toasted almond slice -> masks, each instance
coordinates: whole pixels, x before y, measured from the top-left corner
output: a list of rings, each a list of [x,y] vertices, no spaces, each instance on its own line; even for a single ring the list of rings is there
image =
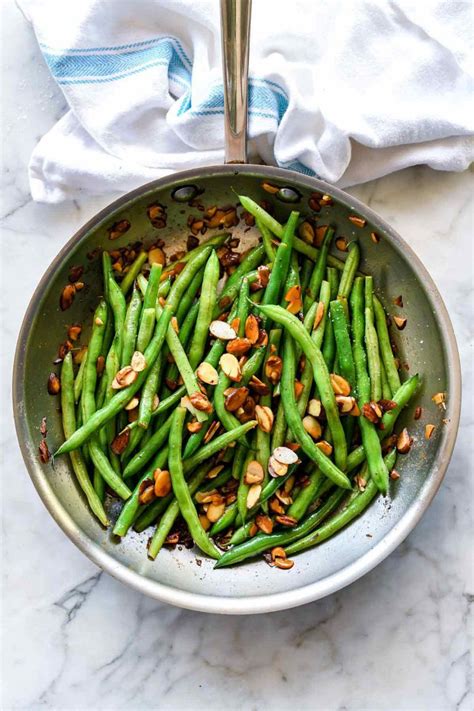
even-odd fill
[[[199,514],[199,520],[203,529],[206,531],[210,529],[211,523],[210,521],[205,514]]]
[[[142,372],[146,368],[147,364],[144,355],[139,351],[135,351],[132,357],[131,362],[131,366],[133,370],[137,373]]]
[[[206,395],[201,392],[193,392],[189,397],[190,402],[193,407],[200,412],[204,412],[209,413],[213,411],[213,407]]]
[[[156,469],[153,474],[155,482],[154,487],[154,493],[157,498],[161,498],[167,496],[171,491],[172,486],[169,471],[167,470]]]
[[[262,482],[264,478],[264,471],[262,466],[257,460],[253,460],[248,463],[244,477],[245,483],[249,485],[258,484]]]
[[[273,548],[271,551],[271,557],[274,562],[277,558],[282,559],[286,559],[286,554],[283,548],[278,546],[278,547]]]
[[[378,244],[380,241],[380,236],[375,232],[371,232],[370,236],[372,241],[376,244]]]
[[[301,298],[290,301],[287,306],[287,311],[292,314],[295,315],[302,311],[303,307],[303,303],[301,299]]]
[[[175,332],[176,333],[178,334],[179,332],[179,326],[177,318],[174,315],[171,319],[171,326]]]
[[[268,535],[272,533],[273,529],[273,524],[272,519],[268,516],[264,514],[257,514],[255,522],[258,528],[264,533]]]
[[[320,301],[317,306],[315,317],[313,325],[313,330],[315,330],[319,325],[324,315],[325,308],[324,306],[324,302]]]
[[[325,440],[322,440],[318,442],[317,441],[316,446],[328,457],[332,454],[333,448],[331,444]]]
[[[293,517],[286,514],[280,514],[282,515],[277,515],[275,519],[277,523],[286,527],[292,527],[296,526],[298,522],[297,519]]]
[[[148,261],[151,265],[154,264],[158,264],[162,266],[166,266],[166,257],[164,251],[160,247],[156,247],[151,249],[148,253]]]
[[[281,377],[283,363],[281,357],[275,354],[269,356],[266,362],[265,369],[265,374],[268,379],[274,386],[280,381]]]
[[[268,462],[268,471],[273,478],[281,477],[286,475],[288,470],[288,465],[279,462],[270,455]]]
[[[288,447],[281,446],[276,448],[272,453],[272,457],[281,464],[289,465],[294,464],[298,461],[298,457],[296,453]]]
[[[254,484],[250,486],[247,496],[246,504],[248,510],[254,507],[259,500],[262,489],[261,484]]]
[[[416,407],[414,414],[414,420],[417,420],[421,418],[422,412],[422,407],[418,406],[419,407]]]
[[[425,437],[428,441],[430,439],[435,429],[435,425],[431,424],[427,424],[425,427]]]
[[[219,363],[222,370],[227,377],[234,382],[239,382],[242,376],[240,367],[239,362],[236,356],[230,353],[226,353],[221,356]]]
[[[403,317],[395,316],[392,317],[396,325],[399,330],[403,330],[405,327],[407,323],[407,318]]]
[[[390,473],[390,478],[393,480],[397,480],[401,477],[400,476],[399,472],[395,469],[393,469]]]
[[[216,320],[211,322],[209,329],[210,333],[216,338],[223,340],[232,340],[237,338],[237,334],[233,328],[225,321]]]
[[[193,420],[187,424],[187,428],[189,432],[193,434],[198,432],[202,429],[203,425],[203,423],[196,420]]]
[[[306,221],[299,226],[298,233],[299,237],[309,244],[313,244],[313,241],[315,236],[314,229],[310,222]]]
[[[128,444],[130,437],[130,429],[126,426],[114,439],[111,444],[111,449],[116,455],[120,455],[126,448]]]
[[[245,355],[252,348],[252,344],[248,338],[242,337],[243,338],[237,337],[237,338],[230,340],[227,344],[226,348],[227,352],[232,354],[238,357]]]
[[[224,466],[223,464],[219,464],[219,465],[214,466],[208,473],[206,477],[208,479],[212,479],[218,476],[219,473],[223,470]]]
[[[302,421],[304,428],[308,434],[310,434],[313,439],[320,439],[322,434],[322,429],[320,424],[316,418],[310,415],[306,415]]]
[[[229,394],[227,394],[224,406],[228,412],[235,412],[239,410],[243,405],[249,393],[248,388],[244,387],[239,388],[231,388]]]
[[[445,405],[446,399],[446,393],[444,392],[440,392],[435,394],[432,398],[432,400],[436,405],[440,406],[444,409],[446,409]]]
[[[336,400],[339,410],[342,414],[346,414],[350,413],[353,409],[355,404],[355,398],[350,396],[336,395]]]
[[[322,408],[321,401],[318,399],[312,399],[308,402],[307,413],[315,417],[319,417],[321,414]]]
[[[295,397],[298,401],[304,389],[304,384],[297,380],[295,380],[294,389],[295,393]]]
[[[53,372],[51,372],[48,378],[47,387],[49,395],[54,395],[58,394],[61,388],[61,383],[59,378],[57,374]]]
[[[336,395],[342,395],[346,396],[350,395],[351,387],[348,381],[340,375],[332,373],[330,376],[331,383],[333,390]]]
[[[259,337],[259,322],[254,314],[250,314],[247,318],[245,324],[245,336],[252,344],[256,343]]]
[[[112,382],[112,388],[118,390],[127,387],[133,383],[138,377],[138,373],[130,366],[126,366],[120,370],[119,370]]]
[[[297,285],[292,285],[287,292],[284,297],[285,301],[290,302],[297,300],[301,300],[301,286]]]
[[[407,429],[405,427],[399,435],[397,439],[396,446],[399,453],[405,454],[409,452],[411,447],[412,441]]]
[[[213,500],[214,495],[218,492],[214,489],[209,491],[198,491],[195,495],[195,499],[198,504],[210,504]]]
[[[267,433],[271,432],[273,426],[274,420],[274,415],[270,407],[266,406],[256,405],[255,410],[255,417],[258,423],[259,428],[264,432]]]
[[[360,228],[364,228],[366,224],[366,220],[356,215],[349,215],[348,219],[356,226]]]
[[[280,569],[287,570],[291,569],[294,565],[294,561],[290,559],[285,558],[285,559],[280,558],[276,558],[274,562],[275,566],[276,567]]]
[[[218,374],[215,368],[211,364],[206,362],[202,362],[198,367],[196,373],[200,381],[209,385],[217,385],[218,381]]]
[[[135,396],[126,404],[124,409],[128,411],[134,409],[138,406],[139,402],[139,398]]]
[[[223,514],[225,510],[225,503],[217,504],[211,503],[208,508],[206,514],[207,517],[210,522],[213,523],[219,520]]]
[[[275,194],[279,191],[279,187],[266,182],[262,182],[262,188],[267,192],[271,194]]]
[[[293,501],[293,500],[289,494],[282,489],[278,489],[275,493],[276,496],[280,502],[286,506],[289,506]]]
[[[354,477],[354,481],[356,485],[360,491],[364,491],[367,485],[367,481],[359,474]]]
[[[338,237],[335,241],[336,246],[340,251],[347,252],[348,250],[348,245],[347,241],[344,237],[340,236],[342,237]]]

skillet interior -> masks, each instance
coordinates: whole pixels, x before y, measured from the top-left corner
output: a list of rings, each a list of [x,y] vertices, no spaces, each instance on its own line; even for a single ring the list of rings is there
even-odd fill
[[[217,612],[258,612],[289,607],[321,597],[351,582],[382,560],[405,537],[423,513],[440,484],[449,460],[456,435],[460,401],[459,364],[454,336],[445,308],[430,278],[414,254],[384,222],[355,199],[323,183],[287,171],[257,166],[221,166],[203,171],[189,171],[153,183],[121,198],[91,221],[65,246],[41,281],[30,304],[19,339],[14,372],[15,417],[19,439],[31,477],[51,514],[76,544],[97,563],[120,579],[155,597],[181,606]],[[376,290],[389,311],[395,312],[391,299],[401,294],[404,302],[403,314],[408,320],[405,330],[393,334],[402,362],[409,364],[409,373],[421,372],[424,385],[416,400],[424,409],[423,418],[414,423],[412,405],[400,420],[408,425],[416,443],[408,457],[400,456],[397,465],[402,478],[393,484],[391,500],[377,500],[359,520],[320,547],[298,556],[293,570],[283,572],[269,567],[261,560],[230,569],[212,571],[212,562],[188,550],[162,551],[155,563],[147,560],[145,545],[150,532],[130,535],[119,544],[93,520],[71,473],[67,456],[56,461],[54,466],[41,464],[37,455],[41,417],[47,416],[49,449],[53,452],[62,440],[58,399],[48,395],[45,383],[60,342],[65,341],[67,324],[87,322],[101,292],[100,258],[88,259],[87,254],[99,247],[108,249],[141,240],[147,244],[163,238],[169,255],[181,247],[190,231],[186,224],[189,213],[199,217],[200,211],[175,202],[170,195],[178,185],[197,185],[203,192],[199,200],[206,206],[236,204],[235,192],[248,195],[259,201],[270,197],[262,188],[262,176],[276,185],[297,187],[302,197],[296,208],[309,215],[308,198],[315,189],[333,195],[335,205],[322,209],[317,217],[320,224],[336,223],[340,235],[359,238],[363,256],[362,267],[374,275]],[[59,311],[59,293],[68,280],[69,267],[83,263],[86,288],[78,294],[70,310]],[[145,208],[156,201],[167,207],[167,227],[157,230],[151,225]],[[131,229],[116,242],[109,242],[107,228],[124,217],[130,221]],[[449,392],[447,412],[442,411],[431,402],[432,394],[445,390]],[[247,247],[256,235],[242,223],[233,231]],[[293,206],[274,200],[277,218],[283,220]],[[347,219],[353,213],[365,216],[369,222],[362,230]],[[431,441],[424,441],[424,426],[428,421],[437,426]],[[374,244],[369,235],[374,229],[381,237],[380,244]]]

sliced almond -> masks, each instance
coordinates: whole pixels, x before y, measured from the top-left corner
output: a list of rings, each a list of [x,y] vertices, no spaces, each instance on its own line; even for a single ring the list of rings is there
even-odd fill
[[[381,418],[381,414],[380,407],[378,413],[375,407],[376,403],[370,402],[366,403],[362,406],[362,415],[373,424],[377,424]]]
[[[350,396],[336,395],[336,402],[338,406],[339,411],[343,414],[347,414],[352,411],[356,403],[355,398]]]
[[[342,395],[346,396],[350,395],[351,390],[351,386],[347,380],[340,375],[332,373],[330,376],[331,383],[333,390],[336,395]]]
[[[419,405],[418,407],[416,407],[414,414],[414,420],[417,420],[421,418],[422,413],[422,409]]]
[[[231,412],[235,412],[241,407],[242,407],[248,395],[248,388],[244,387],[239,388],[231,388],[229,394],[227,394],[225,402],[225,407],[227,411]]]
[[[435,429],[435,425],[431,424],[427,424],[425,427],[425,439],[429,440],[431,437]]]
[[[442,392],[438,392],[440,393],[436,393],[432,398],[432,401],[437,405],[443,408],[444,409],[446,409],[445,403],[446,401],[446,393]]]
[[[225,503],[217,504],[211,503],[206,511],[206,515],[209,521],[213,523],[219,520],[224,513],[225,509]]]
[[[370,236],[372,241],[376,244],[378,244],[380,241],[380,236],[375,232],[371,232]]]
[[[301,287],[298,285],[292,285],[294,286],[290,287],[286,294],[285,293],[284,299],[288,302],[290,302],[301,298]]]
[[[224,465],[220,464],[213,467],[208,473],[206,478],[208,479],[212,479],[218,476],[219,473],[224,469]]]
[[[285,465],[295,464],[298,460],[298,455],[294,451],[287,447],[281,446],[276,448],[272,453],[272,457],[278,462]]]
[[[270,510],[274,513],[280,514],[284,514],[285,513],[285,509],[283,507],[281,503],[276,496],[271,498],[269,502],[269,506]]]
[[[286,506],[290,506],[293,501],[293,500],[289,494],[282,489],[278,489],[275,493],[276,496],[280,502]]]
[[[279,462],[270,455],[268,462],[268,471],[272,478],[277,478],[286,475],[288,470],[288,465]]]
[[[276,567],[280,569],[287,570],[291,569],[294,565],[294,561],[286,558],[284,559],[283,559],[279,557],[274,560],[275,567]]]
[[[327,457],[331,456],[333,449],[332,445],[328,442],[326,440],[322,440],[318,442],[317,441],[316,445]]]
[[[67,284],[63,289],[60,296],[60,307],[63,311],[68,309],[73,303],[76,291],[76,287],[72,284]]]
[[[254,375],[250,380],[249,385],[253,391],[259,395],[267,395],[271,392],[269,386]]]
[[[250,486],[247,496],[246,505],[248,510],[252,508],[257,504],[260,497],[261,492],[262,488],[261,484],[254,484]]]
[[[227,352],[236,356],[236,357],[240,357],[244,355],[251,349],[252,345],[251,341],[247,338],[238,338],[228,341],[226,348]]]
[[[262,466],[257,460],[253,460],[248,463],[244,477],[245,483],[249,485],[259,484],[263,481],[264,477],[264,471]]]
[[[112,382],[112,388],[118,390],[127,387],[133,383],[138,378],[138,373],[130,366],[126,366],[120,370],[119,370]]]
[[[200,392],[195,392],[190,395],[189,398],[191,404],[194,408],[200,412],[210,413],[213,411],[213,407],[206,395]]]
[[[238,360],[236,356],[230,353],[226,353],[221,356],[219,363],[222,370],[227,377],[234,382],[240,382],[242,375],[240,366]]]
[[[237,317],[233,319],[230,324],[236,333],[238,333],[240,326],[240,319],[241,318]]]
[[[349,215],[348,219],[352,222],[351,223],[360,228],[364,228],[366,224],[366,220],[356,215]]]
[[[179,326],[177,318],[174,315],[171,319],[171,326],[175,332],[176,333],[178,334],[179,332]]]
[[[277,558],[283,559],[286,559],[286,554],[283,548],[278,546],[278,547],[273,548],[271,551],[271,557],[274,562]]]
[[[314,330],[318,327],[322,320],[324,315],[325,308],[324,304],[321,300],[317,306],[315,317],[313,325],[313,330]]]
[[[304,388],[303,384],[299,381],[295,380],[294,388],[295,396],[296,400],[298,400],[303,392]]]
[[[166,266],[166,257],[164,251],[159,247],[153,247],[148,253],[148,261],[151,265],[154,264],[158,264],[162,266]]]
[[[256,516],[255,522],[258,528],[264,533],[268,535],[272,533],[273,529],[273,524],[272,519],[268,516],[264,514],[260,514]]]
[[[139,402],[139,398],[135,396],[126,404],[124,409],[128,411],[135,409],[138,406]]]
[[[215,368],[211,364],[206,362],[202,362],[198,367],[196,373],[200,381],[209,385],[217,385],[218,381],[218,374]]]
[[[77,341],[79,338],[82,331],[82,329],[80,325],[71,325],[68,329],[68,338],[72,341]]]
[[[150,503],[155,500],[154,485],[152,484],[147,486],[140,492],[138,500],[141,505],[146,505]]]
[[[51,372],[48,378],[47,387],[49,395],[54,395],[58,394],[61,388],[61,383],[59,378],[57,374],[53,372]]]
[[[293,517],[286,514],[279,514],[281,515],[277,515],[275,519],[277,523],[286,527],[292,527],[296,526],[298,522],[296,518]]]
[[[403,330],[405,327],[407,323],[407,318],[403,317],[396,316],[392,316],[393,320],[395,324],[399,330]]]
[[[366,479],[359,474],[354,477],[354,481],[359,490],[360,491],[364,491],[367,485]]]
[[[204,444],[207,444],[215,435],[218,431],[220,427],[220,423],[218,420],[214,420],[208,429],[204,438]]]
[[[130,429],[126,426],[114,439],[111,444],[111,449],[114,454],[119,455],[123,453],[127,446],[129,441],[130,435]]]
[[[395,469],[393,469],[390,473],[390,478],[393,480],[397,480],[401,477],[400,476],[399,472]]]
[[[412,440],[406,428],[404,428],[399,435],[397,439],[396,446],[398,452],[404,454],[408,453],[410,451]]]
[[[154,493],[156,497],[161,498],[167,496],[171,491],[172,487],[170,475],[168,470],[155,469],[153,473],[154,481],[155,481],[154,488]]]
[[[348,250],[348,245],[347,241],[344,237],[340,236],[342,237],[338,237],[335,241],[336,246],[340,251],[347,252]]]
[[[289,302],[287,306],[287,311],[292,314],[295,315],[301,312],[303,308],[303,303],[301,298],[299,298]]]
[[[317,440],[321,438],[322,434],[322,429],[320,424],[316,418],[310,415],[306,415],[302,421],[303,426],[306,431],[313,439]]]
[[[203,529],[206,531],[210,529],[211,523],[210,521],[205,514],[200,514],[199,516],[199,520]]]
[[[321,415],[322,409],[321,401],[317,399],[312,399],[308,402],[307,413],[315,417],[319,417]]]
[[[147,364],[144,355],[139,351],[135,351],[132,357],[131,362],[131,366],[133,370],[137,373],[142,372],[147,366]]]
[[[270,355],[266,362],[265,367],[265,374],[269,381],[275,386],[281,379],[282,369],[283,363],[281,358],[277,355]]]
[[[252,344],[256,343],[259,337],[259,323],[255,315],[251,314],[247,317],[245,324],[245,336]]]
[[[237,334],[233,328],[225,321],[216,320],[211,322],[209,329],[211,335],[218,339],[225,340],[232,340],[237,338]]]
[[[270,407],[266,406],[256,405],[255,410],[255,417],[257,421],[258,426],[261,430],[266,433],[270,433],[272,429],[274,421],[274,415]]]
[[[262,186],[263,190],[271,194],[275,194],[279,191],[279,187],[263,181]]]
[[[313,227],[310,222],[306,221],[299,226],[298,233],[299,237],[309,244],[313,244],[314,239],[315,235]]]

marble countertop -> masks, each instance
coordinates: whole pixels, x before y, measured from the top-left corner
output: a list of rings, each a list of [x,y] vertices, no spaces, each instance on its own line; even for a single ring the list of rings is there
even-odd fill
[[[445,299],[456,330],[464,371],[464,413],[454,456],[441,491],[415,531],[384,563],[353,585],[325,599],[291,611],[251,617],[221,617],[177,609],[148,599],[101,572],[70,543],[48,514],[31,485],[18,448],[11,413],[10,376],[18,327],[36,283],[65,240],[109,199],[89,199],[53,206],[34,204],[29,195],[26,168],[33,145],[65,111],[64,99],[44,67],[32,32],[12,3],[4,6],[3,148],[4,162],[2,213],[2,365],[3,575],[3,709],[133,709],[285,709],[351,710],[466,711],[472,708],[470,649],[472,586],[472,352],[472,174],[443,174],[419,167],[352,189],[353,193],[386,218],[404,236],[427,266]]]

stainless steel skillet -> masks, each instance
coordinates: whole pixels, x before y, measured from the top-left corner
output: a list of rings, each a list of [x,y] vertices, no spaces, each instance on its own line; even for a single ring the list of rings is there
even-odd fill
[[[14,411],[19,442],[33,483],[55,521],[81,550],[106,571],[145,594],[182,607],[218,613],[254,613],[289,608],[324,596],[349,584],[379,563],[406,537],[423,514],[440,485],[450,459],[458,426],[461,396],[459,357],[450,320],[439,294],[426,270],[405,242],[387,223],[358,201],[323,182],[287,170],[257,165],[244,165],[246,137],[248,38],[250,2],[222,1],[226,102],[226,165],[182,172],[146,185],[120,198],[89,221],[63,248],[44,275],[31,300],[19,336],[14,369]],[[192,186],[200,191],[199,201],[206,206],[235,204],[235,192],[246,194],[259,201],[269,197],[261,185],[265,182],[286,189],[274,197],[277,216],[283,220],[291,206],[283,198],[294,198],[301,213],[311,215],[309,201],[314,191],[332,196],[334,205],[322,208],[316,216],[321,223],[334,222],[346,237],[356,236],[361,244],[366,268],[373,274],[382,300],[391,311],[393,298],[402,293],[407,326],[403,332],[394,334],[402,362],[408,364],[411,372],[421,372],[424,384],[417,401],[424,409],[423,419],[414,422],[411,408],[403,416],[417,442],[411,453],[397,465],[402,477],[393,487],[391,501],[377,500],[359,520],[320,547],[300,555],[291,571],[272,570],[262,560],[232,569],[213,570],[211,561],[196,558],[194,551],[163,551],[153,564],[145,555],[146,534],[133,534],[118,545],[92,518],[76,485],[66,457],[57,460],[55,469],[41,464],[38,456],[39,428],[42,417],[47,416],[50,450],[63,441],[56,400],[47,393],[45,381],[60,342],[64,341],[67,323],[86,321],[101,291],[100,264],[92,255],[100,248],[120,247],[139,239],[149,244],[162,237],[170,253],[179,249],[188,235],[187,217],[202,214],[175,199],[187,194],[177,189]],[[70,266],[84,264],[84,289],[78,293],[70,310],[59,310],[59,293],[67,282]],[[149,219],[149,206],[158,203],[166,208],[166,226],[154,227]],[[131,227],[115,241],[109,242],[110,228],[125,219]],[[440,390],[447,392],[447,411],[441,411],[430,398]],[[255,236],[242,222],[234,230],[247,245]],[[437,426],[433,438],[424,442],[424,426],[429,421]],[[368,221],[364,228],[355,227],[347,218],[354,213]],[[378,245],[371,240],[371,231],[381,236]]]

